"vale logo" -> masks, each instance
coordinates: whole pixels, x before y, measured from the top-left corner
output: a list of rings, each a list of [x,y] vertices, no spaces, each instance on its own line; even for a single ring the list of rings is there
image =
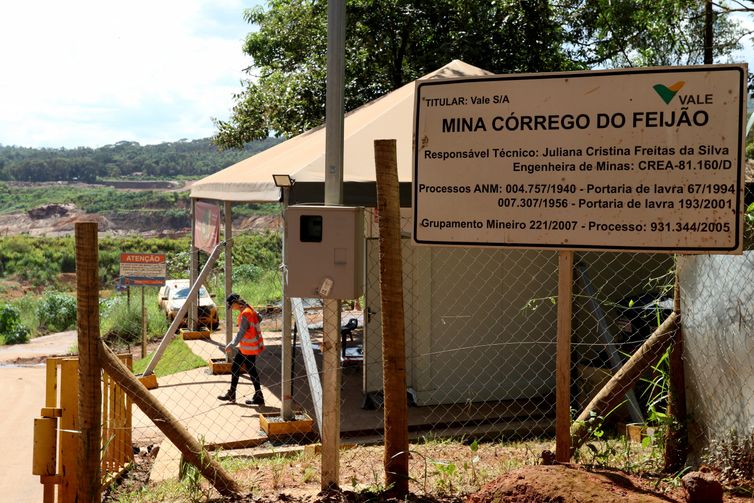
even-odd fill
[[[684,86],[685,82],[683,81],[679,81],[668,87],[662,84],[657,84],[653,86],[653,88],[665,103],[669,104],[681,88]]]

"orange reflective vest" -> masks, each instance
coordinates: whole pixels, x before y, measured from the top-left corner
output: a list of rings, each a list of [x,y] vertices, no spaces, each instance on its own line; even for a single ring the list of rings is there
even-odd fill
[[[240,313],[238,317],[237,323],[240,328],[242,317],[246,319],[249,327],[240,341],[238,347],[240,352],[245,355],[259,355],[264,349],[264,342],[259,325],[260,320],[256,312],[250,306],[246,306]]]

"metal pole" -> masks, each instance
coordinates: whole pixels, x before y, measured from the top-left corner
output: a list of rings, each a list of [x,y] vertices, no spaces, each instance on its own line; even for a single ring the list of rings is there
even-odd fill
[[[343,167],[343,134],[344,122],[343,111],[344,50],[345,36],[345,0],[329,0],[328,5],[328,55],[326,101],[326,142],[325,205],[342,205]]]
[[[287,236],[288,229],[286,215],[289,197],[289,187],[283,187],[282,190],[283,199],[282,203],[283,227],[282,260],[281,275],[283,300],[281,316],[282,320],[281,375],[282,373],[281,386],[281,415],[284,420],[289,420],[293,419],[292,407],[292,374],[293,368],[292,363],[291,318],[291,311],[290,300],[287,294],[287,249],[285,245],[285,236]]]
[[[143,285],[141,288],[141,302],[142,334],[142,338],[141,357],[144,358],[147,356],[147,312],[145,302],[145,288]]]
[[[182,319],[189,309],[189,302],[185,302],[180,308],[160,343],[153,356],[143,373],[144,376],[151,375],[165,350],[174,337]],[[227,246],[228,242],[220,242],[213,250],[209,258],[193,284],[191,286],[187,298],[197,295],[202,285],[219,256],[221,250]]]
[[[232,273],[232,201],[224,201],[224,227],[225,239],[227,243],[225,251],[225,261],[224,265],[225,273],[225,298],[232,292],[233,286]],[[233,317],[232,309],[226,305],[225,316],[226,345],[230,343],[233,337]],[[231,362],[231,355],[226,352],[226,361]],[[224,298],[223,305],[225,305]]]
[[[190,283],[192,286],[196,281],[198,266],[198,250],[195,245],[196,241],[196,200],[191,198],[191,234],[190,257],[190,269],[189,273]],[[193,331],[197,330],[196,322],[197,320],[197,305],[195,301],[198,296],[198,291],[196,296],[190,294],[187,298],[188,310],[187,328]]]
[[[343,94],[345,30],[345,0],[328,0],[328,57],[326,106],[325,205],[342,205],[343,167]],[[340,300],[327,299],[324,303],[323,314],[323,409],[321,475],[321,486],[323,490],[339,486],[339,480],[340,390]]]

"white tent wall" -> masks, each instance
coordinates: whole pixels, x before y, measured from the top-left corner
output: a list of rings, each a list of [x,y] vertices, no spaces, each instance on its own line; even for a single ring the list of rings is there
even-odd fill
[[[430,405],[522,399],[545,398],[554,393],[557,277],[557,253],[550,251],[413,246],[409,237],[411,226],[410,210],[404,210],[402,221],[404,237],[402,245],[406,350],[407,354],[407,385],[414,390],[417,405]],[[620,328],[616,322],[621,313],[615,304],[623,298],[659,289],[672,283],[673,255],[661,254],[579,252],[575,260],[582,265],[593,289],[594,303],[586,295],[583,280],[576,275],[573,322],[574,406],[585,405],[598,384],[583,381],[582,367],[589,367],[600,376],[609,374],[609,363],[605,360],[606,344],[602,331],[606,329],[610,342],[620,340]],[[363,392],[370,393],[382,390],[381,315],[379,280],[379,246],[369,210],[367,216],[365,327],[365,358]]]
[[[417,405],[429,405],[506,400],[546,396],[554,392],[556,312],[553,302],[537,300],[551,298],[557,292],[557,256],[554,252],[441,247],[414,247],[406,237],[402,242],[406,349],[407,353],[407,385],[414,390]],[[367,238],[366,276],[364,393],[382,390],[381,315],[379,283],[379,245],[376,237]],[[403,218],[404,231],[410,228],[410,219]],[[534,299],[537,308],[528,307]]]

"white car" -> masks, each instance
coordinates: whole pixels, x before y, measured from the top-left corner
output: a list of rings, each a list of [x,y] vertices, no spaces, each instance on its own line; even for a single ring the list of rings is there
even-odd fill
[[[169,323],[172,323],[180,309],[186,301],[190,288],[190,281],[187,279],[179,279],[175,280],[167,280],[165,286],[160,288],[158,295],[160,309],[164,312]],[[199,291],[198,323],[215,331],[219,326],[219,320],[217,306],[205,287],[202,286]],[[187,316],[184,316],[180,326],[186,326],[186,322]]]

